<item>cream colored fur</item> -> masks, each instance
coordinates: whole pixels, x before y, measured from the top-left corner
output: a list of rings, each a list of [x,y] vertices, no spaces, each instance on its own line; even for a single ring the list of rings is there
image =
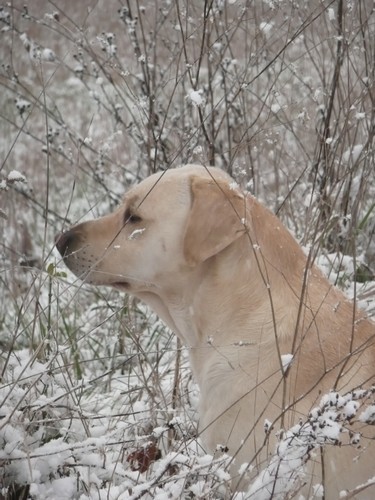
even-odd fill
[[[112,286],[136,296],[151,306],[189,348],[191,366],[201,393],[199,430],[207,450],[213,452],[218,444],[225,445],[236,460],[232,472],[235,484],[239,479],[235,471],[242,462],[252,462],[256,470],[264,466],[275,445],[273,438],[268,443],[263,427],[265,419],[275,422],[275,428],[287,428],[300,419],[305,420],[310,409],[318,404],[321,395],[333,389],[344,393],[356,387],[369,387],[375,383],[375,327],[342,293],[332,286],[316,267],[310,267],[303,251],[278,218],[251,196],[240,191],[228,176],[218,169],[199,166],[187,166],[151,176],[129,191],[122,204],[114,213],[100,219],[80,224],[58,238],[57,245],[68,267],[78,276],[91,284]],[[363,432],[370,440],[362,439],[362,446],[370,447],[363,454],[353,447],[327,447],[312,460],[306,480],[308,485],[324,482],[326,500],[338,498],[340,490],[353,488],[375,475],[374,429],[368,426]],[[287,372],[283,373],[280,356],[293,353],[294,358]],[[375,498],[375,487],[365,489],[356,498]]]

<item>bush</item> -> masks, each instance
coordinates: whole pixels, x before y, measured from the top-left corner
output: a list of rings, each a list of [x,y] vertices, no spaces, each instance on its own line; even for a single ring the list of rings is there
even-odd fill
[[[207,457],[196,439],[196,388],[190,376],[186,351],[150,311],[134,300],[121,297],[117,292],[86,287],[67,272],[53,246],[53,235],[70,224],[111,211],[127,188],[151,173],[190,162],[220,166],[279,215],[335,283],[343,287],[373,314],[375,253],[374,112],[375,37],[372,1],[343,2],[257,0],[250,2],[211,0],[144,1],[52,2],[36,1],[26,5],[16,0],[0,7],[1,37],[0,101],[1,153],[0,206],[2,242],[0,325],[1,336],[0,441],[1,485],[3,498],[215,498],[226,489],[228,457]]]

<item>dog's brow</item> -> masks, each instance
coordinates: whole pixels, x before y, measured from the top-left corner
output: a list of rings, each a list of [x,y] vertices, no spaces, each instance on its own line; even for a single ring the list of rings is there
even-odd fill
[[[127,207],[131,208],[135,208],[138,206],[139,202],[138,198],[140,198],[136,195],[131,193],[125,193],[124,198],[123,196],[122,204]]]
[[[131,215],[136,215],[136,213],[139,207],[140,203],[140,201],[139,196],[135,195],[125,195],[124,200],[123,198],[122,208],[124,220],[125,224],[130,216]]]

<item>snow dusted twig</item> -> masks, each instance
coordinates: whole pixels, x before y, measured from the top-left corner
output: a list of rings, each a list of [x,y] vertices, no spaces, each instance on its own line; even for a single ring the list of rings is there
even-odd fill
[[[280,433],[275,453],[268,465],[257,477],[250,487],[246,499],[267,500],[271,498],[277,500],[282,500],[290,493],[295,493],[303,486],[305,475],[304,466],[309,460],[314,449],[326,445],[334,445],[338,446],[344,444],[357,445],[361,438],[361,434],[348,429],[346,425],[355,421],[370,425],[375,425],[375,405],[373,399],[369,405],[369,400],[375,396],[375,386],[367,390],[355,390],[342,396],[336,392],[332,392],[322,397],[320,405],[312,410],[307,420],[297,424],[288,430]],[[375,482],[375,478],[371,478],[365,485],[361,485],[352,492],[342,492],[343,498],[350,498],[363,488],[368,487]],[[313,486],[314,490],[323,490],[323,486],[318,484]],[[349,436],[345,444],[345,435]]]
[[[354,489],[350,491],[344,491],[340,492],[340,498],[346,499],[357,498],[357,495],[368,488],[374,485],[375,485],[375,475],[373,478],[369,479],[366,483],[359,485]]]
[[[0,191],[5,190],[6,190],[12,185],[16,183],[26,183],[27,181],[25,176],[16,170],[11,170],[8,174],[5,178],[5,179],[0,180]],[[5,211],[3,211],[0,207],[0,217],[4,219],[7,219],[7,215]]]
[[[125,498],[132,500],[138,500],[148,494],[155,498],[161,499],[174,498],[177,490],[181,490],[182,486],[192,493],[192,498],[214,498],[212,494],[215,488],[219,488],[229,482],[230,478],[229,474],[225,470],[231,458],[226,455],[216,459],[209,455],[189,457],[183,454],[174,452],[170,452],[166,457],[159,461],[158,465],[153,472],[154,479],[138,485],[133,488],[133,495]],[[171,474],[171,470],[176,472]]]

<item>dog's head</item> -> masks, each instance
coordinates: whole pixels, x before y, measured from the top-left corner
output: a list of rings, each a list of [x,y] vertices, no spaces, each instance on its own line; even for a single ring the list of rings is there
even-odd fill
[[[113,213],[98,219],[82,223],[56,236],[56,245],[66,264],[77,276],[91,284],[112,286],[135,294],[165,287],[170,283],[183,277],[196,266],[219,253],[245,233],[246,220],[246,208],[245,197],[235,188],[231,179],[219,169],[198,166],[186,166],[150,176],[127,193],[121,206]]]

